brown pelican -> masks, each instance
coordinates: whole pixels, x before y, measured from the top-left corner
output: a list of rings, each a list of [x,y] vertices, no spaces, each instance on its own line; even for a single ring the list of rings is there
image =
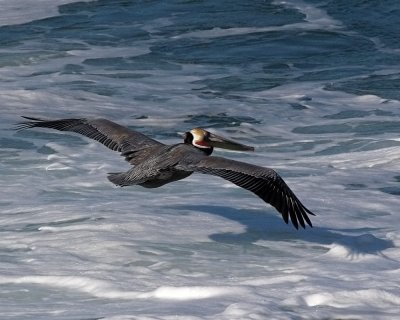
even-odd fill
[[[133,167],[126,172],[110,173],[108,179],[117,186],[139,185],[148,188],[156,188],[168,183],[188,177],[194,172],[218,176],[254,193],[264,201],[270,204],[278,210],[287,224],[290,219],[296,229],[300,226],[313,226],[307,214],[314,215],[311,211],[304,206],[280,176],[272,169],[232,160],[221,157],[210,156],[214,147],[243,151],[254,151],[253,147],[247,146],[216,135],[200,128],[192,129],[184,134],[184,143],[166,145],[137,132],[105,119],[70,119],[46,120],[29,117],[22,117],[29,121],[20,122],[17,129],[23,129],[40,127],[78,133],[98,141],[113,151],[119,151]]]

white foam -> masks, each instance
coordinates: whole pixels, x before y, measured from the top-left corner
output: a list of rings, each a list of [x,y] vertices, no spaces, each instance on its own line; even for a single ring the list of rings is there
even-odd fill
[[[278,0],[279,1],[273,1],[273,4],[278,5],[284,6],[289,8],[293,8],[297,10],[301,13],[305,15],[305,20],[311,24],[314,28],[327,29],[335,29],[342,28],[342,23],[328,15],[327,12],[321,9],[316,6],[310,4],[303,1],[295,0],[286,0],[282,1]]]
[[[226,94],[210,99],[197,94],[204,80],[216,80],[228,76],[242,76],[243,69],[237,66],[188,64],[177,66],[177,70],[146,70],[146,77],[126,80],[108,76],[120,71],[85,63],[86,74],[62,74],[59,67],[68,64],[81,64],[85,59],[130,57],[148,53],[156,38],[164,35],[157,28],[174,24],[178,16],[143,24],[142,28],[154,33],[149,41],[143,40],[130,47],[111,48],[82,43],[88,50],[72,50],[58,57],[37,57],[28,64],[0,68],[0,77],[3,81],[0,91],[2,142],[6,147],[1,151],[0,248],[1,293],[5,300],[1,305],[2,316],[39,314],[43,319],[58,311],[64,318],[153,319],[290,319],[300,314],[316,318],[395,319],[398,314],[399,294],[400,231],[397,222],[399,202],[398,194],[399,148],[394,144],[383,143],[400,141],[396,131],[373,135],[356,135],[351,126],[370,121],[397,121],[400,102],[373,95],[357,95],[325,90],[326,81],[296,81],[266,90],[232,91],[239,99]],[[125,170],[130,167],[119,155],[88,139],[67,133],[34,130],[15,133],[10,128],[23,115],[53,118],[101,116],[164,138],[162,142],[175,143],[181,139],[173,137],[174,131],[184,131],[190,123],[190,115],[214,115],[221,114],[249,116],[261,121],[236,127],[226,127],[223,134],[256,145],[257,151],[251,154],[215,152],[219,155],[276,169],[304,203],[318,215],[311,217],[314,227],[298,231],[284,223],[276,210],[253,195],[222,179],[195,174],[183,181],[152,190],[138,187],[115,188],[106,180],[107,173]],[[274,3],[280,7],[288,7],[304,14],[303,22],[264,28],[251,27],[195,31],[179,36],[213,38],[286,30],[329,30],[346,33],[346,28],[317,6],[294,0]],[[83,80],[124,90],[121,94],[105,96],[70,87],[66,83]],[[314,133],[303,130],[313,126],[326,127],[345,124],[350,132]],[[354,140],[367,141],[366,149],[337,147]],[[340,119],[341,112],[355,111],[362,115]],[[33,39],[20,45],[24,50],[39,44]],[[394,70],[383,67],[378,75],[392,74]],[[294,76],[303,72],[287,64]],[[305,108],[295,111],[291,104],[301,103]],[[381,191],[393,187],[393,194]],[[335,152],[322,153],[331,147]],[[255,67],[257,78],[261,71]]]
[[[325,305],[340,308],[348,308],[354,306],[363,306],[370,305],[382,307],[391,307],[400,305],[400,295],[397,293],[376,289],[364,289],[362,290],[355,290],[331,292],[326,292],[318,293],[306,296],[304,299],[308,306],[318,306]]]
[[[173,37],[174,39],[187,38],[206,38],[210,39],[215,38],[233,36],[237,36],[256,33],[264,33],[285,31],[296,30],[311,30],[328,29],[326,23],[321,23],[315,22],[311,23],[305,22],[307,23],[297,23],[289,24],[281,26],[265,27],[245,27],[223,28],[215,27],[209,30],[194,31],[178,35]],[[339,27],[334,25],[329,25],[329,29],[335,29]]]
[[[188,286],[180,287],[173,287],[169,286],[161,287],[149,292],[123,291],[116,288],[110,283],[106,281],[86,277],[64,276],[35,276],[13,277],[0,276],[0,284],[10,284],[25,285],[29,284],[60,288],[77,291],[91,295],[95,297],[109,299],[121,299],[125,300],[146,299],[153,299],[183,301],[207,299],[220,296],[236,294],[243,292],[243,290],[229,287]]]
[[[5,25],[12,25],[26,23],[35,20],[43,19],[49,17],[59,15],[58,8],[61,4],[62,5],[75,2],[75,0],[37,0],[33,2],[28,0],[15,0],[11,1],[5,0],[0,0],[1,13],[0,14],[0,26]]]
[[[282,25],[283,26],[257,27],[243,27],[223,28],[215,27],[209,30],[204,30],[189,32],[172,37],[176,39],[183,38],[209,38],[209,39],[222,37],[243,35],[255,33],[261,33],[276,32],[294,30],[338,30],[343,28],[342,24],[328,15],[325,11],[314,6],[301,1],[274,1],[273,4],[286,7],[293,8],[304,14],[306,22],[302,22]]]
[[[280,284],[285,283],[289,283],[291,282],[296,283],[300,281],[308,279],[306,278],[308,277],[297,275],[284,275],[286,276],[281,276],[270,278],[271,277],[265,278],[267,277],[258,277],[257,279],[253,279],[242,282],[243,285],[265,286]]]
[[[234,288],[230,287],[209,287],[195,286],[193,287],[161,287],[149,293],[145,293],[140,296],[143,298],[153,297],[158,299],[175,300],[183,301],[205,299],[212,298],[220,296],[233,295],[243,293],[243,289]]]

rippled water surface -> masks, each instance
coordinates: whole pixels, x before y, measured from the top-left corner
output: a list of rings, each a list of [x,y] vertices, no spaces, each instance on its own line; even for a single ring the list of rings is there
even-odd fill
[[[400,229],[399,224],[400,166],[399,39],[397,30],[400,5],[397,1],[167,1],[50,1],[0,0],[0,180],[0,310],[2,319],[356,319],[395,319],[400,312]],[[178,133],[200,126],[257,148],[255,154],[215,150],[218,155],[276,169],[307,207],[317,214],[312,220],[314,227],[299,231],[284,223],[276,211],[251,194],[223,180],[205,175],[193,175],[181,181],[151,190],[138,187],[116,188],[106,178],[108,172],[128,170],[129,166],[118,154],[83,136],[48,130],[13,130],[21,115],[47,118],[102,117],[118,122],[168,144],[180,142]]]

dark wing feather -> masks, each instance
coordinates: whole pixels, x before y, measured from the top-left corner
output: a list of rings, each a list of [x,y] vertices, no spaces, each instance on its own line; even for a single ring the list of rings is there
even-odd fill
[[[105,119],[72,119],[46,120],[29,117],[22,117],[30,121],[19,122],[17,129],[23,129],[39,127],[55,129],[61,131],[68,131],[78,133],[95,140],[101,143],[110,149],[115,151],[124,152],[143,149],[157,145],[162,146],[163,144],[144,135],[113,122]]]
[[[254,193],[267,203],[271,204],[274,207],[281,213],[285,222],[288,224],[289,218],[297,230],[300,224],[304,229],[307,224],[312,227],[311,221],[308,215],[314,215],[311,211],[304,206],[285,182],[274,170],[245,163],[219,157],[213,157],[211,156],[203,159],[197,163],[188,165],[188,169],[197,172],[219,176],[237,185]]]

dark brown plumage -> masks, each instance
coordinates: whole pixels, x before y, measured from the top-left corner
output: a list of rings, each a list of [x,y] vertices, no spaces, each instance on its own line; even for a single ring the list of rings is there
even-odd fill
[[[270,204],[278,210],[287,224],[290,220],[296,229],[301,225],[304,229],[306,225],[312,226],[309,215],[315,215],[304,206],[280,176],[272,169],[219,157],[210,156],[214,147],[238,150],[255,150],[251,147],[246,146],[218,136],[200,128],[193,129],[185,134],[184,143],[173,145],[166,145],[137,132],[105,119],[72,119],[46,120],[29,117],[24,117],[27,121],[19,123],[17,129],[25,129],[38,127],[78,133],[98,141],[112,150],[120,152],[133,167],[128,172],[113,173],[108,176],[109,180],[118,186],[139,185],[148,188],[155,188],[171,182],[186,178],[194,172],[218,176],[254,193],[264,201]]]

